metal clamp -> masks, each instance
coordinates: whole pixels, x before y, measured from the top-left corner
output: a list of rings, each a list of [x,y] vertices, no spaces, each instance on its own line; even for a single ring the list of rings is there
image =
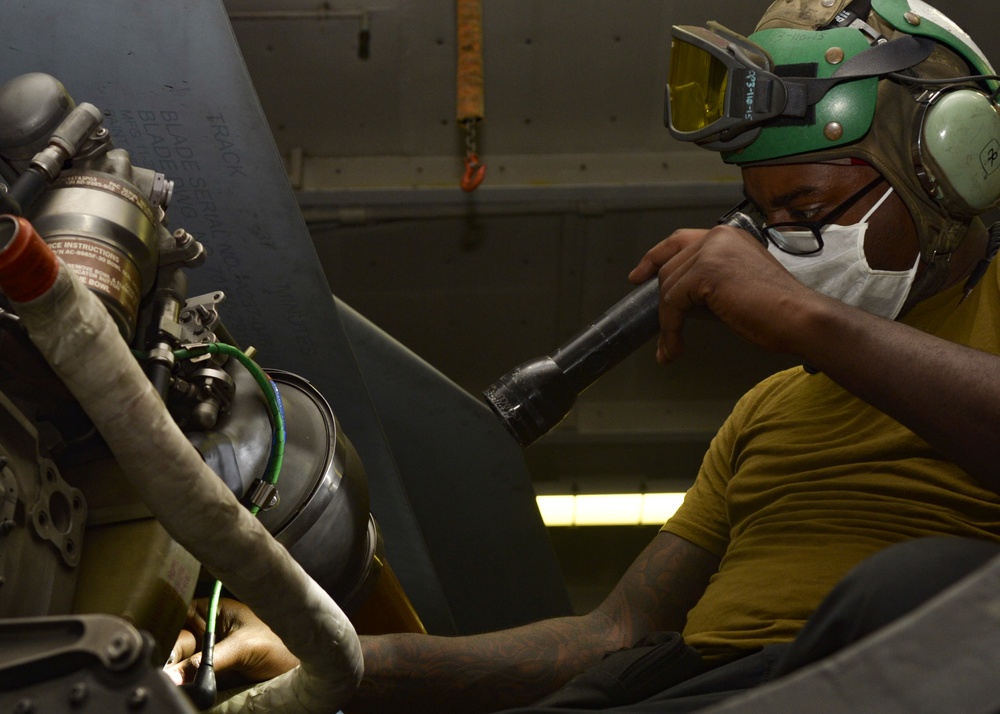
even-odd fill
[[[249,486],[244,496],[244,502],[249,506],[255,506],[264,511],[268,510],[276,506],[280,503],[280,496],[276,485],[258,478]]]

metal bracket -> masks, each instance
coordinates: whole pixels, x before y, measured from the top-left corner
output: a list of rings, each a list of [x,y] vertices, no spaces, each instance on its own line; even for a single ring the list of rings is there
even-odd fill
[[[113,616],[92,614],[67,617],[47,617],[0,620],[0,712],[141,712],[145,714],[194,714],[198,711],[151,661],[154,647],[151,637],[142,634],[126,621]]]
[[[40,459],[40,492],[34,504],[28,504],[28,520],[37,535],[44,540],[51,542],[61,554],[64,562],[71,567],[76,567],[81,556],[83,535],[87,512],[86,502],[81,491],[71,487],[63,480],[54,463],[46,459]]]
[[[189,298],[185,301],[185,305],[180,314],[180,322],[183,332],[182,343],[199,343],[216,341],[214,332],[220,321],[218,306],[225,301],[225,294],[221,291],[214,292]]]

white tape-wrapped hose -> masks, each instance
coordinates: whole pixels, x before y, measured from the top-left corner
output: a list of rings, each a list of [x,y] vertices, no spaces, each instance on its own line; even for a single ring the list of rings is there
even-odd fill
[[[47,247],[27,221],[3,215],[0,219],[0,288],[10,299],[31,339],[89,415],[139,495],[169,533],[269,625],[301,663],[297,668],[218,705],[218,712],[336,712],[356,689],[364,668],[356,631],[337,604],[316,584],[223,484],[184,437],[128,348],[104,306]]]

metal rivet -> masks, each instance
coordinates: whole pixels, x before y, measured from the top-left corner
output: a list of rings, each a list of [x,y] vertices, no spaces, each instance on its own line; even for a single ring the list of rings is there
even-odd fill
[[[843,49],[836,47],[830,47],[825,53],[825,59],[829,64],[834,65],[841,63],[844,60],[845,56]]]
[[[143,708],[149,700],[150,694],[149,690],[144,687],[137,687],[130,695],[127,699],[127,706],[132,710]]]
[[[903,17],[908,24],[915,26],[920,24],[921,20],[920,16],[915,13],[911,12],[906,12]]]
[[[821,5],[826,8],[830,8],[831,7],[835,4],[836,0],[822,0]]]
[[[828,140],[833,141],[839,140],[843,135],[843,128],[841,124],[837,122],[829,122],[824,129],[824,135]]]
[[[71,705],[75,707],[81,706],[86,700],[89,693],[86,683],[82,682],[77,682],[71,689],[69,699]]]

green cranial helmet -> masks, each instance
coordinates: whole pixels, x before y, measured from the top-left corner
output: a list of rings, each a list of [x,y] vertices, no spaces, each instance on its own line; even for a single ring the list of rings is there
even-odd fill
[[[745,38],[712,22],[706,28],[674,27],[666,118],[672,136],[720,152],[727,164],[746,165],[862,160],[881,172],[905,202],[917,226],[926,273],[915,290],[924,296],[939,289],[947,271],[948,259],[976,215],[1000,202],[1000,120],[994,96],[999,86],[990,63],[968,35],[936,9],[919,0],[776,0],[766,11],[754,33]]]

